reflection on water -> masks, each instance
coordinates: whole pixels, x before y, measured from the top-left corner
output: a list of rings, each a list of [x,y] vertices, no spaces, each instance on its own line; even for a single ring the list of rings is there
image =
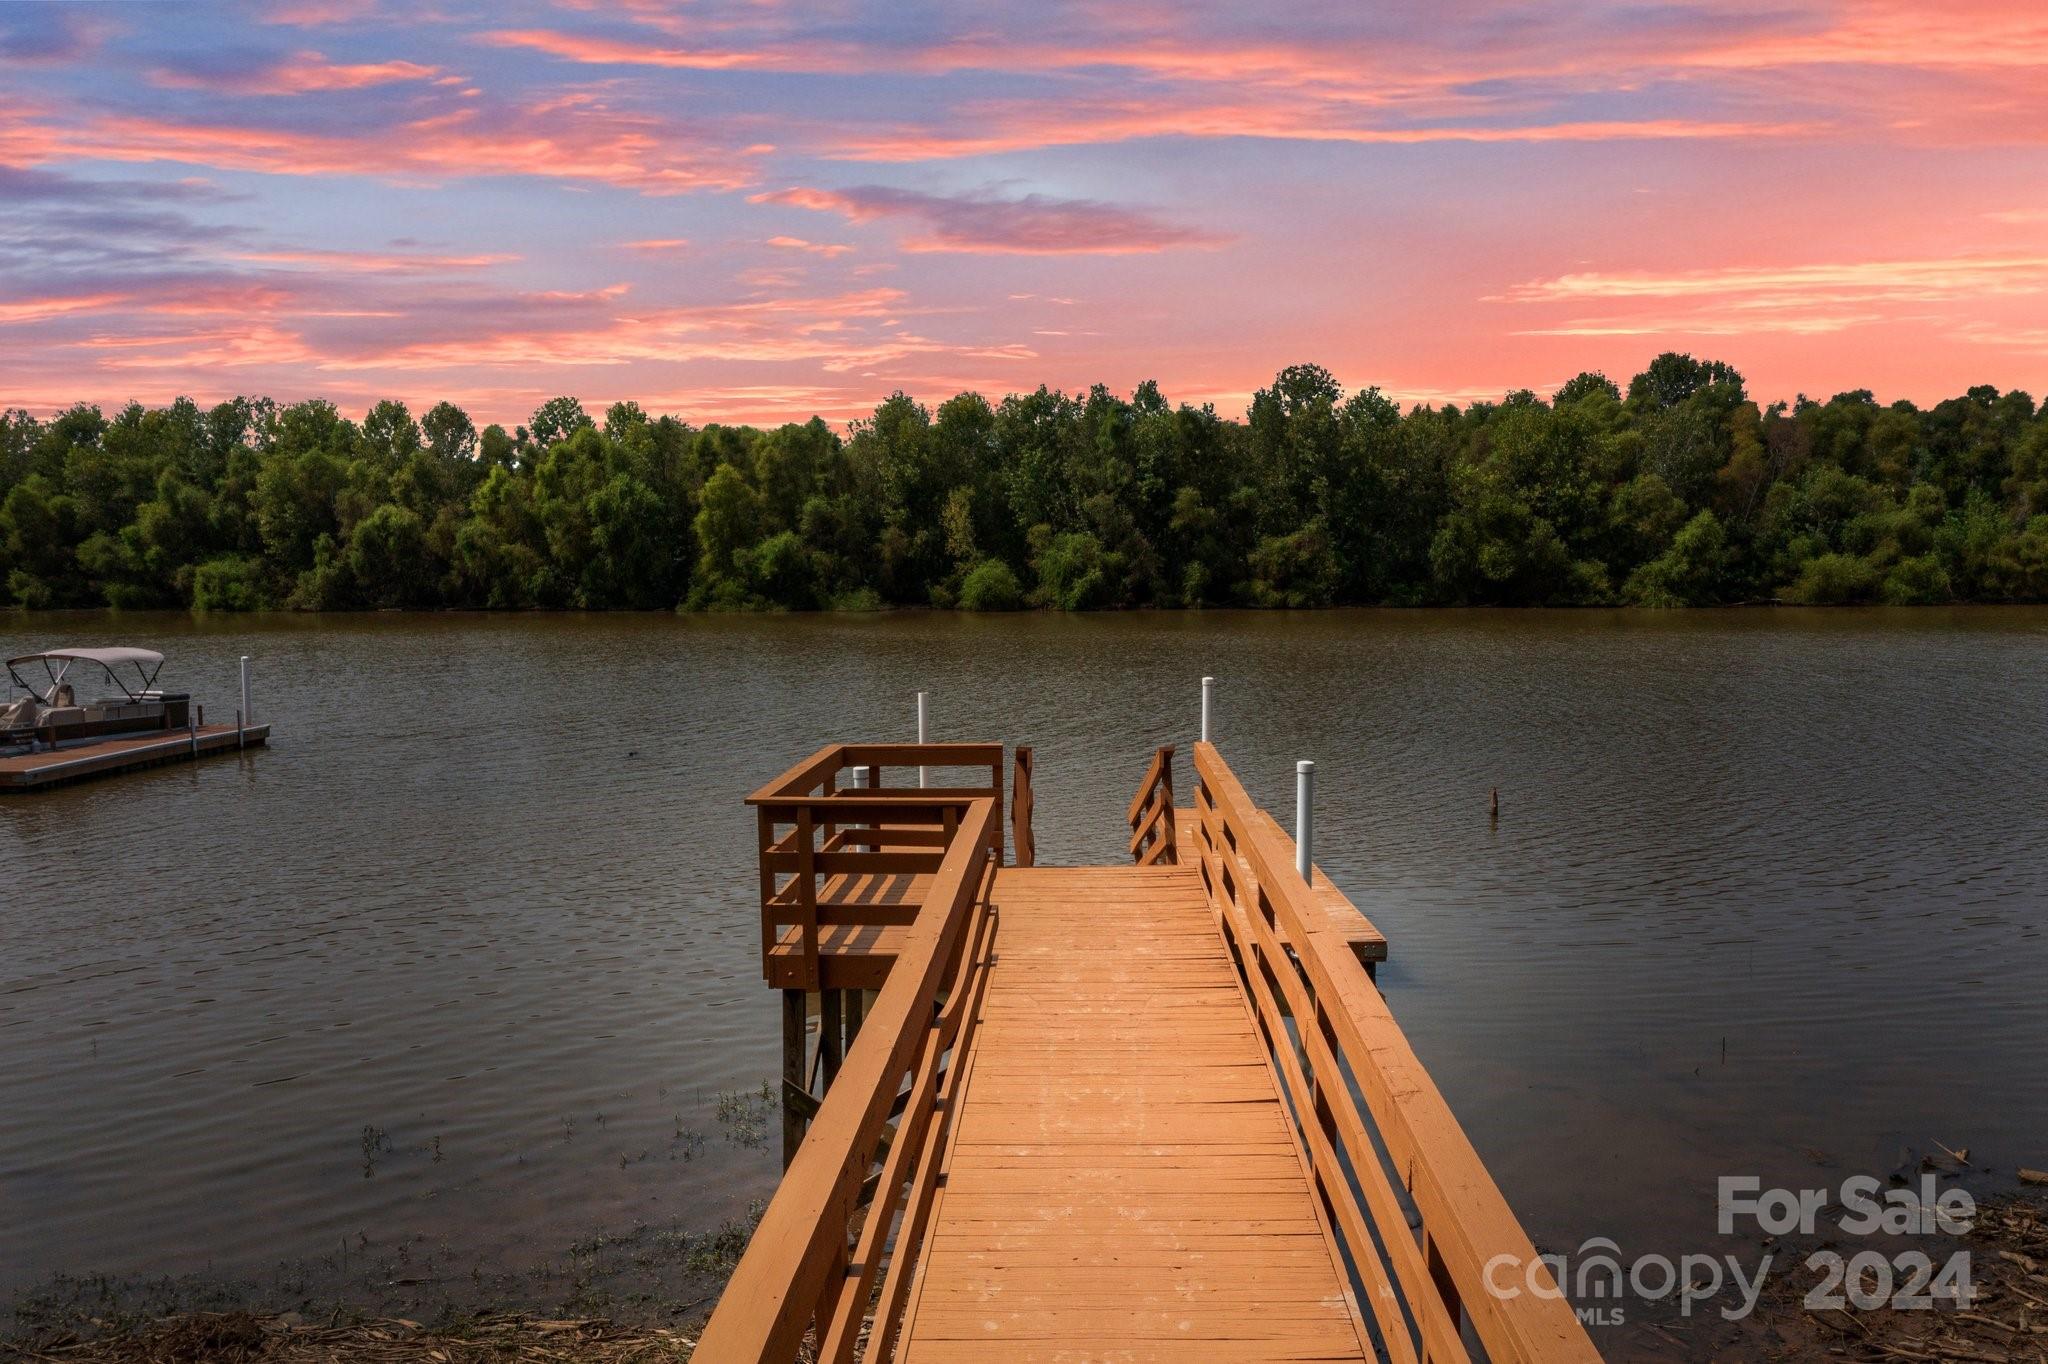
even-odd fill
[[[1190,739],[1202,673],[1218,676],[1217,737],[1249,789],[1289,821],[1293,759],[1318,758],[1319,860],[1390,936],[1389,999],[1541,1246],[1612,1235],[1632,1252],[1694,1250],[1721,1172],[1800,1180],[1817,1166],[1880,1173],[1937,1139],[2001,1168],[2048,1160],[2043,892],[2048,889],[2048,611],[1952,613],[1367,613],[975,618],[930,615],[839,618],[14,616],[0,619],[0,645],[142,642],[169,652],[166,680],[228,707],[239,653],[256,656],[257,713],[278,725],[271,750],[9,801],[0,820],[9,892],[0,925],[0,1218],[0,1290],[66,1271],[251,1273],[355,1239],[416,1235],[461,1255],[497,1257],[639,1222],[715,1223],[772,1187],[775,1155],[718,1120],[720,1092],[756,1088],[777,1066],[776,1004],[758,978],[746,790],[831,738],[911,736],[913,691],[932,690],[934,737],[1034,743],[1041,861],[1106,861],[1121,854],[1120,815],[1153,745]]]

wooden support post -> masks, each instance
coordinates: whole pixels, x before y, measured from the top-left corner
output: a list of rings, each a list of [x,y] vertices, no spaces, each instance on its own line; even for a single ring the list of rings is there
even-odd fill
[[[850,1052],[857,1037],[864,1017],[865,1007],[864,991],[856,988],[847,990],[844,1009],[846,1046]]]
[[[1011,816],[1013,825],[1011,852],[1015,866],[1029,867],[1035,864],[1035,845],[1032,822],[1033,804],[1033,748],[1019,745],[1014,752],[1015,763],[1012,784]]]
[[[819,1043],[822,1066],[822,1092],[828,1091],[843,1058],[842,1006],[842,991],[824,988],[819,994],[820,1037]]]
[[[786,1170],[794,1158],[806,1130],[807,1118],[800,1110],[791,1091],[806,1092],[806,1036],[807,1014],[806,993],[801,990],[783,990],[783,997],[783,1165]]]

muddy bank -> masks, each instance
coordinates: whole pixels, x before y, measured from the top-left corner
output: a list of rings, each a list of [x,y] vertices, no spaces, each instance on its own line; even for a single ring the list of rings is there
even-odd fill
[[[1927,1256],[1937,1272],[1920,1283],[1902,1268],[1885,1285],[1876,1272],[1849,1275],[1831,1285],[1828,1271],[1806,1263],[1815,1252],[1832,1251],[1851,1261],[1876,1243],[1822,1238],[1792,1238],[1763,1244],[1783,1270],[1768,1277],[1751,1314],[1732,1322],[1715,1313],[1645,1319],[1629,1332],[1624,1349],[1603,1341],[1611,1358],[1669,1361],[1756,1361],[1762,1364],[1819,1359],[1858,1361],[1958,1361],[1962,1364],[2048,1364],[2048,1191],[2025,1189],[1979,1200],[1972,1228],[1961,1236],[1927,1235],[1884,1247],[1887,1257],[1905,1246]],[[1959,1252],[1968,1256],[1965,1292],[1955,1292],[1939,1271]],[[1932,1302],[1920,1307],[1900,1307],[1898,1295],[1923,1288]],[[1840,1305],[1816,1305],[1827,1297],[1840,1298]]]
[[[459,1360],[505,1358],[615,1360],[684,1358],[746,1245],[760,1208],[747,1217],[704,1230],[645,1226],[577,1241],[552,1258],[516,1272],[461,1265],[419,1239],[382,1247],[366,1242],[356,1263],[337,1276],[334,1260],[287,1266],[261,1279],[59,1277],[15,1299],[0,1323],[0,1359],[103,1361],[166,1364],[194,1361]]]
[[[51,1342],[40,1346],[0,1344],[0,1357],[74,1364],[339,1364],[344,1361],[397,1364],[480,1364],[514,1358],[527,1361],[574,1361],[578,1364],[644,1364],[691,1359],[695,1330],[622,1326],[610,1321],[484,1316],[434,1329],[409,1320],[383,1319],[333,1326],[310,1325],[293,1319],[237,1313],[190,1314],[87,1340]]]

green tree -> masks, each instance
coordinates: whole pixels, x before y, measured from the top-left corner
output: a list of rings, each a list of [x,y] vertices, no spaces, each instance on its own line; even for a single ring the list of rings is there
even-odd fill
[[[594,424],[574,397],[561,396],[547,400],[533,415],[530,422],[531,440],[538,447],[543,450]]]

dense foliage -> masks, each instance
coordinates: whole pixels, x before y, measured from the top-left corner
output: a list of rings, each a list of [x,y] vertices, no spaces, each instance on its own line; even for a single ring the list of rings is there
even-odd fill
[[[110,419],[83,405],[43,422],[17,410],[0,415],[0,577],[24,606],[301,607],[855,608],[907,603],[968,608],[1474,603],[1691,605],[1773,598],[1812,603],[2048,599],[2048,414],[2023,393],[1977,388],[1925,411],[1860,392],[1760,409],[1728,366],[1667,353],[1622,391],[1598,373],[1575,378],[1547,402],[1526,391],[1470,407],[1400,409],[1374,389],[1347,397],[1314,365],[1284,369],[1238,422],[1166,401],[1151,382],[1126,401],[1098,387],[1081,397],[1042,389],[993,404],[970,392],[930,410],[898,393],[843,437],[819,419],[769,430],[685,423],[619,403],[596,425],[573,398],[553,399],[510,435],[443,402],[419,418],[389,401],[352,423],[328,403],[131,406]]]

